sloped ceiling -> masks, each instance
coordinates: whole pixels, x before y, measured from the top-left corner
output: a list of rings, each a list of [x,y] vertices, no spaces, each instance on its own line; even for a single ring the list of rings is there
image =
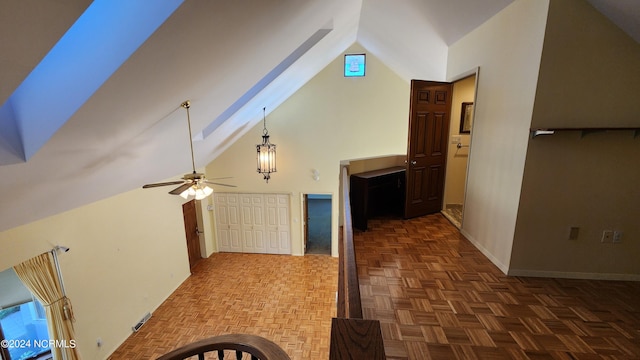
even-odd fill
[[[203,167],[262,119],[262,106],[271,112],[356,40],[407,80],[414,78],[444,80],[448,46],[510,4],[514,0],[236,0],[163,0],[176,3],[175,10],[92,92],[79,96],[67,89],[65,80],[58,88],[64,102],[80,101],[76,109],[30,155],[19,151],[25,116],[6,105],[0,112],[0,231],[4,230],[151,183],[191,172],[186,116],[179,104],[190,98],[192,127],[197,139],[194,143],[196,166]],[[87,9],[105,0],[54,0],[0,1],[0,104],[7,105],[14,93]],[[619,20],[621,27],[640,40],[638,4],[635,0],[589,0],[603,13]],[[36,101],[27,105],[39,110],[37,120],[46,124],[55,104]],[[108,60],[114,50],[105,45],[94,50]],[[70,55],[67,66],[75,66],[76,57]],[[152,4],[143,0],[132,0],[137,3]],[[152,16],[142,11],[141,17]]]

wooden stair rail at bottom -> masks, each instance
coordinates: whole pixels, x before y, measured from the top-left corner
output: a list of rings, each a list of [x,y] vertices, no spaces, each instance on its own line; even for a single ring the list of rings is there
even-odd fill
[[[237,355],[240,351],[251,355],[252,359],[267,360],[291,360],[286,352],[276,344],[271,341],[256,335],[242,334],[226,334],[205,339],[188,344],[172,351],[156,359],[157,360],[181,360],[198,355],[198,359],[204,359],[204,354],[208,352],[216,351],[220,352],[226,350],[235,350]]]
[[[332,318],[329,360],[347,360],[351,359],[356,360],[385,360],[386,358],[380,324],[378,320],[349,319],[341,318]]]
[[[343,222],[341,234],[339,238],[339,269],[337,307],[337,317],[332,319],[329,360],[385,360],[386,358],[380,324],[378,320],[364,320],[360,293],[352,225],[349,189],[349,178],[347,170],[344,166],[341,170],[342,197],[343,201]]]

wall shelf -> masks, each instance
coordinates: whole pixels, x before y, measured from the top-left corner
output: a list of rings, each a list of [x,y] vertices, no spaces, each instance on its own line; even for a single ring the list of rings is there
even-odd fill
[[[552,135],[558,132],[577,131],[581,132],[581,138],[589,134],[598,132],[621,131],[633,131],[633,137],[635,138],[640,136],[640,127],[586,127],[584,128],[530,128],[530,135],[532,139],[542,135]]]

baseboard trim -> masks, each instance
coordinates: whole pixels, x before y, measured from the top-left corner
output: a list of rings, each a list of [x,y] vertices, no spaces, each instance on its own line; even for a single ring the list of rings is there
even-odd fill
[[[461,230],[461,224],[447,212],[444,210],[443,209],[440,213],[454,226],[459,230]]]
[[[640,281],[640,274],[627,274],[605,273],[568,272],[558,271],[528,270],[526,269],[512,269],[508,271],[508,276],[534,277],[553,278],[579,279],[588,280],[603,280],[626,281]]]
[[[509,276],[534,277],[551,278],[562,278],[571,279],[594,280],[628,281],[640,281],[640,274],[599,273],[577,272],[553,271],[522,269],[509,269],[508,265],[502,263],[467,232],[463,229],[460,229],[461,234],[470,242],[497,267],[505,274]]]
[[[464,229],[460,229],[461,234],[470,242],[484,255],[496,266],[505,274],[508,274],[509,269],[508,265],[506,265],[501,262],[489,251],[485,248],[468,233]]]

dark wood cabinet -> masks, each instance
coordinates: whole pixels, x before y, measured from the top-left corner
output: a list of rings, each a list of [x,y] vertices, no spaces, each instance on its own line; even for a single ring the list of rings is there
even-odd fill
[[[365,231],[367,230],[367,222],[370,217],[384,215],[392,215],[403,216],[405,192],[405,168],[399,166],[350,175],[350,195],[353,226],[358,229]]]

